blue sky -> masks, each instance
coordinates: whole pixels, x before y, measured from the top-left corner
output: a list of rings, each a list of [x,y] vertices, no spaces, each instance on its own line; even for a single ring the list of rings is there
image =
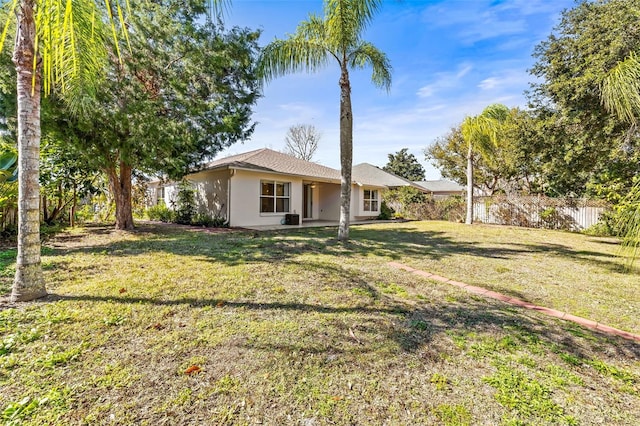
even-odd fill
[[[393,67],[393,83],[389,93],[372,85],[369,70],[352,72],[352,95],[354,119],[354,164],[366,162],[379,166],[386,165],[387,155],[407,147],[425,167],[428,179],[439,179],[440,173],[425,160],[423,150],[468,115],[478,114],[487,105],[498,102],[510,107],[527,105],[524,94],[533,78],[527,70],[535,63],[531,55],[536,44],[547,38],[558,22],[562,9],[574,7],[574,0],[467,0],[419,1],[385,1],[364,37],[387,54]],[[225,156],[260,148],[284,149],[284,137],[289,127],[297,123],[314,125],[323,134],[314,161],[339,169],[339,92],[338,83],[339,71],[336,64],[313,74],[300,73],[279,78],[267,84],[255,110],[254,119],[259,123],[250,141],[234,145],[219,155]],[[294,32],[298,23],[307,18],[310,12],[322,13],[322,1],[316,0],[234,0],[226,16],[227,25],[237,25],[263,29],[261,45]]]

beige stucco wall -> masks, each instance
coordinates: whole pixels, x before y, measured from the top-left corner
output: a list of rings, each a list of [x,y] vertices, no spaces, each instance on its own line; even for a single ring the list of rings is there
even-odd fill
[[[201,213],[207,213],[215,217],[223,217],[228,219],[228,210],[227,206],[228,202],[228,196],[229,170],[219,170],[215,171],[205,171],[187,176],[187,178],[192,184],[194,189],[196,189],[196,201],[198,205],[198,211]]]
[[[317,185],[318,199],[318,215],[315,217],[321,220],[326,220],[335,221],[339,220],[340,212],[340,185],[338,184],[321,183]]]
[[[302,219],[303,203],[303,182],[302,178],[241,170],[235,170],[230,179],[231,196],[230,199],[230,226],[275,225],[280,224],[286,213],[260,213],[260,180],[270,180],[290,183],[290,213],[297,213]]]
[[[206,213],[212,216],[218,216],[227,218],[227,206],[228,192],[229,170],[220,170],[218,171],[205,171],[189,175],[185,177],[192,185],[196,192],[196,201],[199,213]],[[165,196],[164,200],[166,205],[170,208],[174,208],[178,190],[177,183],[172,182],[168,183],[163,183],[156,181],[149,184],[148,189],[151,205],[155,205],[158,203],[157,192],[157,188],[164,187]]]
[[[362,208],[361,203],[362,205],[362,195],[361,191],[362,187],[354,184],[352,187],[351,197],[350,220],[354,220],[356,217],[360,216],[360,211]]]
[[[340,184],[330,184],[322,183],[317,186],[318,198],[318,206],[319,210],[318,215],[313,217],[322,220],[338,221],[340,216]],[[370,218],[376,218],[379,214],[380,203],[376,212],[365,212],[363,203],[364,189],[377,189],[379,192],[379,199],[381,189],[373,187],[362,187],[354,184],[352,187],[350,209],[350,220],[354,220]]]

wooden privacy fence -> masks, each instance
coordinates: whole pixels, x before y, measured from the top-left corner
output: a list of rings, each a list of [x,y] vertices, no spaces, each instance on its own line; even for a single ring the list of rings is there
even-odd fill
[[[598,222],[601,214],[607,210],[608,205],[602,201],[571,198],[553,198],[541,196],[510,196],[500,195],[489,197],[476,197],[474,201],[474,220],[483,223],[554,229],[581,230],[588,228]]]

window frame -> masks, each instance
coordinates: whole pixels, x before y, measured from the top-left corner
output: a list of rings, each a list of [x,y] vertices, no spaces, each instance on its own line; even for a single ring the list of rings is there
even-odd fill
[[[380,204],[379,189],[363,189],[363,212],[380,212]],[[374,209],[371,207],[375,204],[376,208]],[[369,197],[367,197],[367,192],[369,193]]]
[[[287,182],[267,179],[260,179],[259,200],[259,214],[285,214],[291,212],[291,182]],[[272,200],[269,204],[273,205],[273,210],[264,210],[263,200]],[[263,190],[265,184],[272,185],[272,190],[273,194],[265,194]],[[283,185],[283,195],[278,195],[278,185]],[[278,207],[278,200],[282,200],[283,210],[279,212]],[[286,211],[284,208],[286,205]]]
[[[166,200],[165,202],[166,194],[166,187],[164,186],[160,186],[156,188],[156,205],[160,205],[161,203],[166,206]]]

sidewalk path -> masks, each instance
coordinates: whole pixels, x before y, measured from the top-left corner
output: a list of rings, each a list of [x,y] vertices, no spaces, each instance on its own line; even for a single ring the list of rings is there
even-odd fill
[[[456,281],[431,273],[413,268],[409,266],[396,262],[389,262],[388,265],[394,268],[403,270],[428,279],[452,285],[463,289],[471,293],[502,301],[508,304],[540,312],[549,316],[573,322],[582,326],[608,334],[640,342],[640,336],[590,320],[553,309],[535,305],[531,303],[480,287],[469,285],[465,283]]]

